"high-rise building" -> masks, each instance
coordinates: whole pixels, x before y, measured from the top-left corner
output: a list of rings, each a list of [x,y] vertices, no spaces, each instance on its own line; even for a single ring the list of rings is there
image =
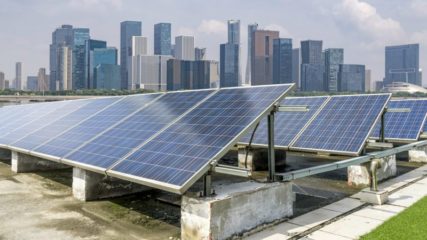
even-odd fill
[[[240,20],[229,20],[228,23],[228,43],[233,44],[240,44]]]
[[[191,61],[195,60],[194,36],[177,36],[175,39],[175,44],[174,48],[175,58],[181,60],[191,60]]]
[[[116,89],[116,90],[121,88],[120,71],[120,66],[116,64],[99,64],[95,67],[94,72],[94,88],[99,89]]]
[[[90,53],[90,63],[89,61],[90,79],[89,86],[92,90],[92,88],[97,88],[96,83],[94,72],[96,67],[103,64],[110,65],[117,65],[117,49],[114,47],[108,47],[106,48],[97,48],[93,49]],[[107,66],[102,68],[102,70],[109,70],[105,68],[109,66]],[[113,68],[115,67],[110,67]],[[118,89],[120,88],[115,88]]]
[[[37,79],[37,91],[42,91],[40,92],[49,91],[49,78],[50,76],[46,74],[46,69],[44,68],[40,68],[38,72]]]
[[[0,90],[4,90],[5,88],[5,74],[2,72],[0,72]]]
[[[131,56],[143,55],[147,55],[148,53],[148,40],[146,37],[140,36],[133,36],[132,39],[132,52]]]
[[[23,90],[22,83],[22,63],[20,62],[16,62],[15,69],[15,82],[14,86],[16,90]]]
[[[169,23],[159,23],[154,25],[154,54],[157,55],[171,55],[171,24]]]
[[[10,89],[10,81],[9,80],[5,80],[5,89]]]
[[[258,24],[254,23],[256,24],[252,24],[248,25],[248,43],[247,62],[246,67],[245,80],[244,84],[246,85],[250,85],[251,83],[251,77],[252,69],[251,71],[252,59],[252,42],[253,32],[257,30],[258,28]]]
[[[338,85],[337,87],[338,79],[339,65],[344,63],[344,50],[341,48],[329,48],[324,51],[325,73],[325,84],[326,82],[325,90],[329,91],[330,92],[334,92],[338,91]]]
[[[340,64],[339,67],[338,90],[338,91],[343,92],[365,92],[365,66],[363,65],[349,64]]]
[[[300,80],[300,66],[301,62],[300,53],[300,49],[298,48],[294,48],[292,52],[292,79],[293,81],[296,85],[297,89],[300,89],[301,85]]]
[[[228,42],[220,45],[220,87],[232,87],[241,85],[240,62],[240,20],[228,20]]]
[[[101,48],[105,48],[107,47],[107,43],[106,41],[90,39],[85,42],[85,85],[91,88],[91,81],[93,84],[93,79],[91,79],[91,77],[93,78],[93,66],[90,66],[91,58],[91,52],[95,49]]]
[[[129,60],[132,55],[132,36],[141,36],[142,26],[141,28],[142,23],[139,21],[125,21],[121,23],[120,28],[121,30],[120,45],[120,55],[121,77],[121,89],[127,89],[129,84],[128,83],[128,72]]]
[[[384,86],[384,82],[382,81],[375,81],[375,91],[376,91],[378,92],[382,90]]]
[[[324,81],[324,63],[322,55],[322,41],[312,40],[308,40],[304,41],[301,41],[301,73],[300,77],[301,81],[301,91],[326,91],[326,85]]]
[[[87,89],[88,87],[86,84],[86,77],[85,75],[86,71],[85,67],[86,59],[85,60],[86,54],[85,52],[86,48],[86,43],[90,38],[89,29],[85,28],[74,28],[73,31],[72,59],[72,89]]]
[[[52,42],[50,45],[50,65],[49,63],[50,71],[50,82],[49,87],[51,91],[56,91],[59,85],[60,78],[59,71],[60,49],[65,46],[72,46],[73,42],[73,29],[72,25],[63,25],[56,29],[52,34]],[[71,71],[71,67],[69,70]]]
[[[251,63],[251,85],[258,85],[273,84],[273,39],[279,38],[279,31],[261,30],[257,30],[252,32]]]
[[[27,76],[27,82],[26,87],[27,85],[26,89],[30,91],[37,91],[38,87],[38,76]]]
[[[72,49],[70,46],[66,46],[64,45],[57,50],[58,52],[57,71],[57,76],[58,78],[56,82],[55,90],[72,90],[72,70],[71,72],[72,66]]]
[[[167,61],[167,90],[169,91],[185,89],[203,89],[207,88],[216,87],[219,79],[218,72],[218,62],[214,61],[192,61],[175,59],[171,59]]]
[[[132,84],[131,89],[137,89],[141,88],[156,91],[166,91],[167,83],[167,61],[172,58],[172,56],[164,55],[138,55],[132,57],[132,70],[131,72],[133,81]]]
[[[293,62],[292,56],[293,52],[292,45],[292,39],[286,38],[278,38],[273,40],[273,84],[288,83],[293,83],[292,74],[292,60]]]
[[[369,69],[365,69],[365,91],[368,92],[373,92],[374,90],[372,85],[371,74],[371,70]]]
[[[196,62],[198,60],[206,60],[206,48],[200,48],[196,47],[195,50],[195,58]]]
[[[387,85],[393,82],[406,82],[422,86],[422,80],[420,72],[419,63],[419,44],[407,44],[409,45],[387,46],[385,49],[385,74],[384,85]]]

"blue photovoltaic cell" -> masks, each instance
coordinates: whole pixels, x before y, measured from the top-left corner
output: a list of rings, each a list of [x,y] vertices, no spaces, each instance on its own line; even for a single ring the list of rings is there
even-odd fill
[[[157,184],[172,185],[181,191],[189,180],[193,178],[208,164],[215,158],[220,159],[227,149],[237,142],[238,138],[250,127],[254,126],[276,101],[281,100],[292,85],[276,85],[274,86],[260,86],[249,88],[239,88],[221,89],[205,101],[130,155],[113,167],[110,173],[117,175],[123,174],[137,178],[141,181],[150,182],[156,181]]]
[[[331,97],[330,99],[311,123],[301,134],[298,138],[290,147],[291,150],[310,150],[353,155],[358,155],[366,142],[372,128],[380,116],[390,97],[390,94],[373,94],[371,95],[335,96]]]
[[[72,112],[53,122],[47,126],[40,129],[28,135],[24,138],[18,141],[11,144],[11,146],[20,148],[28,150],[32,150],[38,146],[42,145],[42,144],[70,128],[111,104],[117,101],[122,98],[115,97],[103,98],[84,100],[89,102],[77,110]],[[55,156],[54,151],[50,151],[46,148],[37,149],[43,153],[48,154]]]
[[[388,103],[388,108],[392,109],[401,108],[406,108],[410,109],[410,112],[386,112],[385,117],[385,132],[384,136],[386,140],[407,141],[414,141],[418,140],[420,134],[424,126],[425,119],[427,111],[427,99],[410,99],[406,100],[393,100]],[[379,138],[380,128],[380,121],[376,126],[371,136],[375,138]]]
[[[56,157],[63,157],[105,130],[127,117],[160,95],[161,94],[143,94],[125,97],[122,100],[116,102],[105,109],[97,113],[88,119],[82,122],[44,144],[34,151],[36,151],[43,149],[49,149],[50,152],[54,152]]]
[[[119,124],[96,138],[65,158],[71,161],[87,164],[103,168],[107,168],[123,157],[135,148],[146,141],[155,134],[205,98],[214,91],[212,90],[205,90],[201,91],[171,92],[161,97],[129,118]]]
[[[309,111],[303,112],[277,112],[275,116],[275,129],[274,133],[275,139],[275,146],[287,147],[320,108],[328,98],[327,96],[323,96],[319,97],[305,97],[287,98],[281,101],[281,106],[307,106]],[[260,123],[255,133],[252,143],[252,145],[268,145],[268,136],[267,119],[263,119]],[[246,136],[242,138],[241,142],[245,144],[249,144],[253,129]]]
[[[62,102],[53,103],[50,105],[48,110],[46,110],[45,114],[37,118],[33,116],[33,120],[29,121],[22,125],[16,128],[5,135],[0,136],[0,144],[8,145],[13,143],[24,137],[29,134],[45,126],[47,126],[51,123],[61,118],[65,115],[77,109],[88,102],[84,101],[60,101]],[[31,105],[35,107],[35,104]]]

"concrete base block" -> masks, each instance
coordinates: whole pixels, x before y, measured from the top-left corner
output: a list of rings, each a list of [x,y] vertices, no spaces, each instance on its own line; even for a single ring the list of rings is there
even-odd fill
[[[195,239],[199,240],[204,239],[215,239],[217,240],[226,239],[257,227],[263,224],[273,222],[293,215],[293,203],[295,199],[295,195],[292,191],[292,183],[266,183],[245,182],[241,183],[236,183],[216,188],[217,195],[211,197],[201,198],[189,193],[183,196],[181,206],[181,239]]]
[[[240,148],[238,152],[238,166],[241,168],[246,168],[252,171],[260,171],[268,169],[268,154],[267,149],[252,149],[247,153],[247,150],[244,148]],[[284,167],[286,163],[286,152],[282,150],[275,150],[276,167]],[[247,158],[246,157],[247,154]]]
[[[369,175],[370,162],[358,165],[349,166],[347,170],[348,174],[348,183],[350,186],[354,186],[358,187],[363,186],[370,186],[370,173]],[[377,170],[377,177],[378,181],[384,180],[389,178],[395,176],[397,172],[396,158],[395,154],[384,158],[383,159],[383,163],[380,169]]]
[[[73,196],[77,199],[83,201],[95,200],[99,199],[115,197],[121,196],[133,193],[151,190],[151,188],[145,186],[122,180],[111,177],[101,174],[88,171],[78,168],[73,168],[73,177],[72,188]]]
[[[11,151],[7,149],[0,149],[0,159],[3,160],[10,160],[11,158]]]
[[[381,205],[387,202],[388,200],[388,191],[382,190],[376,191],[372,191],[368,188],[369,189],[364,189],[360,192],[359,196],[361,201],[377,205]]]
[[[25,154],[14,151],[12,151],[11,156],[11,168],[13,172],[17,173],[34,172],[41,171],[45,171],[57,169],[63,169],[70,168],[70,166],[51,161]]]
[[[408,158],[409,162],[416,162],[427,163],[427,147],[423,146],[424,147],[419,147],[413,150],[409,150],[408,153]]]

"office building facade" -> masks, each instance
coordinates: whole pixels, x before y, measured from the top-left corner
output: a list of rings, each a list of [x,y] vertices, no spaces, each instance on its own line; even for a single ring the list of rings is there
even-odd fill
[[[131,56],[142,55],[147,55],[148,53],[148,41],[147,37],[139,36],[133,36],[132,39],[132,51]]]
[[[240,60],[240,20],[228,20],[228,39],[227,43],[220,45],[220,87],[232,87],[241,85]]]
[[[157,55],[171,55],[171,24],[169,23],[158,23],[154,25],[154,54]]]
[[[14,88],[17,90],[23,90],[22,81],[22,64],[21,62],[17,62],[15,65],[15,75]]]
[[[365,66],[363,65],[351,64],[340,64],[339,67],[338,90],[341,92],[365,92]]]
[[[121,89],[127,89],[129,84],[128,83],[128,72],[129,60],[132,55],[132,36],[141,36],[142,27],[142,23],[139,21],[125,21],[121,22],[120,29],[120,56],[121,78]]]
[[[86,79],[85,72],[86,74],[85,64],[86,56],[85,52],[86,48],[86,43],[90,38],[89,29],[85,28],[73,28],[73,35],[72,56],[72,89],[78,90],[79,89],[87,89],[88,87],[86,83]]]
[[[252,72],[251,68],[252,64],[252,42],[253,32],[257,30],[258,28],[258,24],[255,23],[253,24],[248,25],[248,45],[247,60],[246,69],[244,85],[250,85],[251,83],[251,76]]]
[[[200,48],[196,47],[195,50],[195,59],[196,61],[201,60],[206,60],[206,50],[207,52],[206,48]]]
[[[49,91],[49,79],[50,77],[47,73],[45,68],[41,68],[38,70],[37,81],[37,91],[43,92],[45,91]]]
[[[326,91],[326,85],[324,81],[324,60],[322,56],[322,41],[312,40],[308,40],[304,41],[301,41],[301,73],[300,77],[301,81],[301,91]]]
[[[371,70],[369,69],[365,69],[365,92],[373,92],[374,90],[371,77]]]
[[[251,85],[258,85],[273,84],[273,39],[279,38],[279,31],[257,30],[252,33],[251,61]]]
[[[56,91],[59,85],[60,77],[60,68],[59,70],[60,62],[60,52],[63,47],[71,47],[73,43],[73,25],[63,25],[56,29],[52,34],[52,41],[49,48],[50,50],[49,66],[50,72],[50,82],[49,87],[51,91]],[[71,68],[67,70],[71,70]]]
[[[326,83],[325,90],[326,90],[330,92],[337,92],[338,90],[338,79],[339,65],[344,63],[344,50],[341,48],[329,48],[324,51],[325,73],[325,85]]]
[[[295,84],[297,89],[300,89],[301,85],[300,80],[300,67],[301,63],[300,50],[299,48],[294,48],[292,51],[292,79]]]
[[[103,49],[107,47],[107,43],[106,41],[90,39],[86,41],[85,46],[85,85],[89,88],[93,87],[93,77],[93,66],[90,65],[91,61],[91,52],[95,49]]]
[[[116,64],[99,64],[95,67],[94,72],[94,87],[95,89],[99,89],[116,90],[121,88],[120,71],[120,66]]]
[[[170,56],[164,55],[139,55],[132,57],[132,70],[131,72],[133,81],[132,84],[131,89],[137,89],[141,88],[156,91],[167,91],[167,61],[174,58]]]
[[[2,72],[0,72],[0,90],[5,90],[5,74]]]
[[[273,84],[288,83],[293,83],[292,74],[292,63],[293,61],[292,56],[293,52],[292,43],[292,39],[286,38],[278,38],[273,40]]]
[[[406,44],[408,45],[389,46],[385,47],[385,72],[384,85],[390,84],[393,82],[406,82],[420,86],[422,85],[422,79],[420,70],[419,65],[419,44]]]
[[[26,89],[29,91],[37,91],[38,89],[38,76],[27,76],[27,80]]]
[[[89,64],[90,78],[89,85],[91,89],[98,88],[96,85],[96,80],[94,73],[96,67],[103,64],[110,65],[117,65],[117,49],[113,47],[108,47],[106,48],[97,48],[93,49],[90,53],[90,60]],[[102,68],[103,71],[106,68]],[[115,89],[119,89],[121,88],[117,88]]]
[[[218,71],[218,62],[214,61],[191,61],[175,59],[171,59],[167,61],[167,90],[170,91],[178,90],[201,89],[211,88],[217,86],[219,78]]]
[[[188,60],[193,61],[195,60],[195,56],[194,37],[192,36],[177,36],[175,39],[174,53],[175,58],[181,60]]]

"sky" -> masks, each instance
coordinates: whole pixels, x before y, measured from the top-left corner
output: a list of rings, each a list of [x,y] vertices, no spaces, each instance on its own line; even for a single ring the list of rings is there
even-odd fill
[[[23,76],[36,75],[39,67],[49,67],[49,45],[51,41],[51,33],[62,24],[70,24],[76,27],[85,27],[90,28],[91,39],[107,40],[109,46],[120,47],[120,21],[135,20],[142,21],[142,35],[149,38],[149,48],[153,53],[153,24],[160,22],[172,22],[172,38],[177,35],[195,35],[195,46],[207,48],[207,58],[211,60],[219,60],[219,44],[227,42],[227,19],[241,19],[242,77],[246,67],[247,45],[247,24],[258,23],[261,28],[280,31],[280,37],[293,38],[293,48],[299,47],[301,39],[323,40],[323,48],[344,48],[344,62],[350,64],[365,64],[367,69],[371,69],[373,81],[381,80],[384,75],[384,46],[414,43],[420,43],[420,67],[427,70],[427,61],[425,52],[427,41],[427,0],[248,0],[77,0],[0,0],[0,70],[6,74],[6,79],[13,79],[15,62],[19,61],[23,62]]]

